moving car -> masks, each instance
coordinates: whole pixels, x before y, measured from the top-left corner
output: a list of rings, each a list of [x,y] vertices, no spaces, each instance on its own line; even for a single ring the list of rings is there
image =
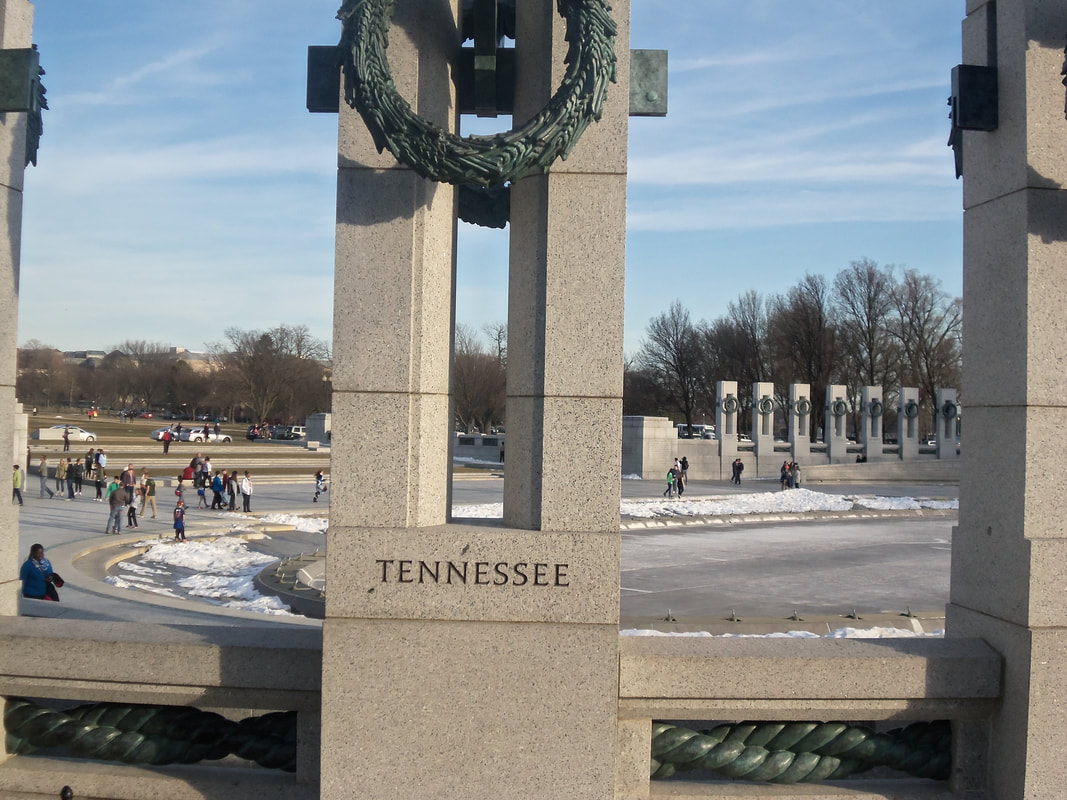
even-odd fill
[[[183,429],[180,435],[180,441],[193,442],[217,442],[228,443],[232,441],[229,435],[222,433],[216,435],[212,429],[203,427],[192,427],[194,428]]]
[[[277,435],[277,438],[281,440],[294,440],[304,438],[306,435],[306,426],[289,426]]]
[[[169,430],[172,432],[172,440],[177,440],[178,437],[170,426],[166,426],[153,430],[148,436],[155,441],[162,441],[163,433]]]

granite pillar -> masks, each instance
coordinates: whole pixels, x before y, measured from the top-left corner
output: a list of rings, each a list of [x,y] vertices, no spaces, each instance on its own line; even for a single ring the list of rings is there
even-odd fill
[[[800,464],[807,464],[810,456],[811,426],[811,416],[812,406],[810,398],[810,384],[791,384],[790,389],[790,398],[788,408],[788,430],[791,460]]]
[[[16,401],[15,392],[19,280],[27,118],[26,112],[0,112],[0,263],[0,404],[6,410],[0,429],[0,451],[12,453],[16,446],[15,433]],[[25,556],[19,548],[18,507],[0,502],[0,604],[0,615],[15,615],[18,611],[18,597],[21,591],[18,573]],[[28,49],[32,43],[33,5],[27,0],[0,0],[0,49]],[[15,460],[28,473],[24,453]]]
[[[731,474],[730,464],[738,457],[738,442],[740,405],[737,394],[737,381],[718,381],[716,385],[716,429],[719,445],[720,474],[726,475]]]
[[[757,382],[753,384],[751,437],[757,461],[757,476],[776,474],[780,466],[775,464],[774,442],[775,434],[774,420],[776,405],[774,398],[774,384],[770,382]]]
[[[864,455],[868,462],[877,461],[883,459],[883,436],[884,406],[883,389],[879,386],[864,386],[861,391],[861,426],[859,440],[863,448]]]
[[[912,387],[900,387],[898,394],[897,421],[897,435],[899,459],[904,460],[915,460],[918,456],[920,429],[920,418],[921,408],[919,402],[919,389]]]
[[[827,385],[826,392],[823,441],[826,445],[828,458],[830,464],[846,463],[848,459],[847,446],[847,425],[849,409],[846,387],[842,385]]]
[[[1060,72],[1064,59],[1067,5],[1039,0],[969,0],[963,29],[964,63],[998,67],[999,127],[993,132],[964,132],[964,338],[969,356],[964,363],[962,394],[968,405],[968,422],[962,431],[959,524],[953,540],[950,603],[947,610],[947,636],[981,636],[996,648],[1004,659],[1003,694],[992,718],[987,793],[990,798],[1046,800],[1062,797],[1067,779],[1067,703],[1067,608],[1063,595],[1067,545],[1067,498],[1059,449],[1067,429],[1067,281],[1067,128]]]
[[[957,425],[959,417],[959,407],[956,389],[938,389],[936,395],[935,421],[936,453],[938,459],[956,459],[959,455],[957,444]]]

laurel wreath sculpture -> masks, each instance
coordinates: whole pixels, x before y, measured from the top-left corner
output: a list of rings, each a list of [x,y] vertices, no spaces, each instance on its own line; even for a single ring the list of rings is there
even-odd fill
[[[380,153],[386,147],[399,160],[424,177],[445,183],[497,186],[528,175],[544,173],[557,158],[567,158],[590,122],[600,119],[609,81],[616,82],[615,25],[605,0],[557,0],[557,10],[566,19],[567,67],[558,91],[539,113],[519,128],[490,136],[457,136],[418,116],[396,90],[386,55],[389,27],[396,0],[347,0],[336,16],[344,23],[340,45],[345,79],[345,101],[360,113]]]
[[[702,733],[662,723],[653,723],[651,775],[653,779],[668,777],[678,771],[707,768],[729,778],[787,784],[808,783],[839,779],[880,766],[889,767],[919,777],[945,781],[951,772],[951,725],[946,721],[914,723],[906,727],[880,734],[865,726],[815,722],[722,724]]]
[[[296,769],[296,712],[276,712],[233,722],[215,713],[186,707],[93,703],[62,711],[49,709],[19,698],[7,698],[4,709],[7,752],[24,755],[37,749],[62,747],[79,757],[136,764],[190,764],[205,760],[217,760],[232,754],[253,761],[261,766],[292,772]]]

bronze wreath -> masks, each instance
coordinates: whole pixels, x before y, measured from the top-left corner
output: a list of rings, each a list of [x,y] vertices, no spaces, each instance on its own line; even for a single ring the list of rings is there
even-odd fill
[[[832,412],[834,416],[839,417],[845,416],[848,412],[848,405],[844,400],[838,399],[832,403]]]
[[[919,414],[919,405],[913,400],[909,400],[904,407],[903,411],[906,418],[909,419],[915,419]]]
[[[797,414],[802,415],[808,415],[811,411],[811,403],[806,399],[802,399],[796,402],[795,407]]]
[[[774,402],[769,398],[764,398],[760,399],[758,406],[760,413],[765,415],[773,413],[774,409]]]
[[[872,400],[869,405],[869,412],[871,416],[876,418],[882,416],[884,409],[882,402],[878,400]]]
[[[344,23],[340,46],[345,78],[345,101],[360,113],[380,152],[387,147],[397,159],[424,177],[443,183],[499,186],[530,174],[544,173],[558,157],[566,159],[591,121],[600,119],[608,82],[616,81],[615,24],[605,0],[557,0],[557,11],[566,19],[567,67],[559,89],[540,112],[519,128],[497,135],[460,137],[418,116],[396,90],[386,55],[390,22],[396,0],[346,0],[337,16]]]
[[[956,404],[950,401],[946,401],[942,407],[942,414],[947,421],[955,418],[958,412]]]
[[[737,412],[739,408],[739,402],[734,396],[729,396],[722,401],[722,407],[725,412],[731,414]]]

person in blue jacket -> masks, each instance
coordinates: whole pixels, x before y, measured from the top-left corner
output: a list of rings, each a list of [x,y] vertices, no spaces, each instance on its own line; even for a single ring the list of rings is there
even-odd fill
[[[44,546],[38,543],[31,545],[29,556],[22,566],[20,572],[20,578],[22,582],[22,592],[24,597],[36,599],[49,599],[58,600],[58,594],[51,582],[53,574],[53,568],[49,561],[44,555]]]

